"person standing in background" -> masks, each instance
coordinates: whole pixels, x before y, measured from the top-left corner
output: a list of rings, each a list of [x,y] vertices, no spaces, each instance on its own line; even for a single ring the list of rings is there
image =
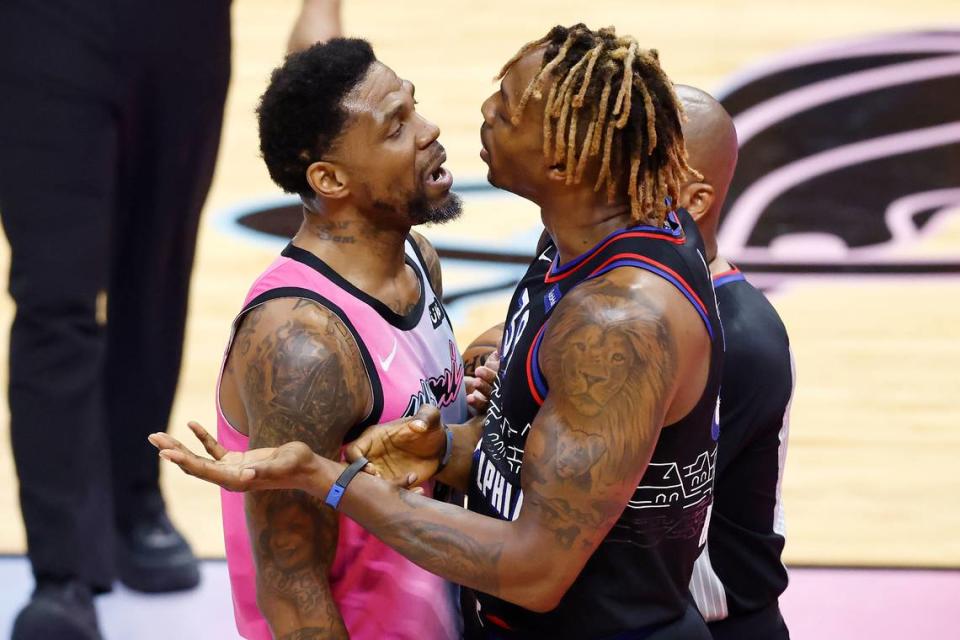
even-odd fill
[[[13,640],[86,640],[100,637],[92,596],[109,590],[116,576],[130,588],[146,593],[194,588],[200,577],[192,549],[168,520],[159,487],[157,458],[145,438],[149,432],[166,429],[180,368],[190,278],[200,213],[213,175],[230,72],[230,0],[148,2],[100,0],[6,0],[0,4],[0,217],[11,248],[9,291],[18,307],[11,331],[9,394],[12,440],[30,560],[37,588],[14,624]],[[288,45],[294,50],[340,33],[338,1],[305,0]]]

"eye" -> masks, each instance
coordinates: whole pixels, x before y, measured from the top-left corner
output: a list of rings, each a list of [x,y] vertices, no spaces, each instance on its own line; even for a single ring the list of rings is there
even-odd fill
[[[404,123],[401,122],[394,132],[387,137],[391,138],[395,138],[399,137],[404,128]]]
[[[623,354],[619,353],[614,353],[612,357],[612,362],[617,363],[621,363],[625,361],[625,358]]]

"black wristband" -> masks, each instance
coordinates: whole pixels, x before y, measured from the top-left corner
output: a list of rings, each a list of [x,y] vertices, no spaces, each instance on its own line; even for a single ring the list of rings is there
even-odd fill
[[[325,503],[334,509],[338,510],[340,501],[344,493],[347,486],[362,469],[369,463],[367,459],[361,456],[361,457],[349,465],[341,474],[332,486],[325,499]]]

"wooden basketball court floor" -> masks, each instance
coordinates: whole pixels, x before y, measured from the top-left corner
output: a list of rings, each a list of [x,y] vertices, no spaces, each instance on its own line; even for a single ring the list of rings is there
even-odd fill
[[[865,277],[797,276],[777,287],[771,297],[790,332],[798,370],[783,496],[788,515],[786,562],[798,565],[960,568],[960,276],[911,276]],[[373,0],[344,0],[345,32],[371,39],[379,58],[416,84],[420,111],[439,124],[456,181],[481,181],[485,172],[478,155],[479,104],[494,87],[491,77],[519,46],[557,23],[612,24],[661,52],[662,63],[673,80],[712,90],[737,71],[785,50],[828,40],[896,30],[956,27],[958,20],[956,0],[874,0],[809,0],[805,2],[738,0],[662,3],[615,0],[385,2]],[[271,69],[279,62],[298,3],[294,0],[234,0],[234,69],[218,166],[199,241],[183,373],[170,429],[176,436],[189,442],[188,418],[214,427],[213,393],[221,352],[232,318],[252,280],[283,245],[236,229],[231,216],[256,202],[279,197],[258,157],[254,107]],[[507,197],[469,197],[463,219],[425,232],[435,242],[499,247],[537,237],[539,213],[528,203]],[[162,480],[172,515],[202,556],[223,556],[217,490],[166,467]],[[5,413],[0,418],[0,552],[23,553],[24,543]],[[462,347],[479,331],[502,320],[508,294],[496,293],[463,301],[451,311]],[[935,232],[909,250],[954,259],[960,252],[960,211],[954,211]],[[495,276],[481,266],[459,262],[444,269],[447,289],[475,286]],[[6,296],[0,303],[0,320],[11,322],[13,306]],[[9,255],[5,245],[0,250],[3,282]],[[7,343],[1,341],[0,360],[6,361]]]

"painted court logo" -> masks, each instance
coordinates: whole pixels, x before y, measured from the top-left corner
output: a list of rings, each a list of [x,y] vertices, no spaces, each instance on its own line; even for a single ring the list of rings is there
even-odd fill
[[[720,224],[719,245],[746,269],[787,272],[960,272],[957,254],[940,259],[910,251],[912,245],[944,224],[947,212],[960,210],[960,110],[954,97],[960,95],[960,30],[898,34],[823,45],[786,54],[740,74],[717,96],[735,119],[741,154]]]
[[[817,45],[776,56],[733,76],[724,88],[714,92],[734,118],[740,142],[739,163],[723,210],[719,233],[720,249],[746,273],[775,275],[818,274],[960,273],[960,258],[955,251],[935,253],[920,244],[943,230],[960,211],[960,113],[956,98],[960,93],[960,30],[900,33]],[[468,264],[475,274],[470,285],[445,292],[446,303],[514,288],[522,270],[506,273],[504,269],[528,264],[537,230],[530,228],[502,244],[448,241],[436,247],[444,263]],[[298,201],[288,198],[234,211],[232,220],[249,230],[286,240],[296,232],[303,215]],[[471,211],[490,205],[491,198],[510,197],[484,182],[461,182],[455,187]],[[518,236],[531,237],[530,242],[516,242]],[[431,321],[439,322],[431,308]]]

